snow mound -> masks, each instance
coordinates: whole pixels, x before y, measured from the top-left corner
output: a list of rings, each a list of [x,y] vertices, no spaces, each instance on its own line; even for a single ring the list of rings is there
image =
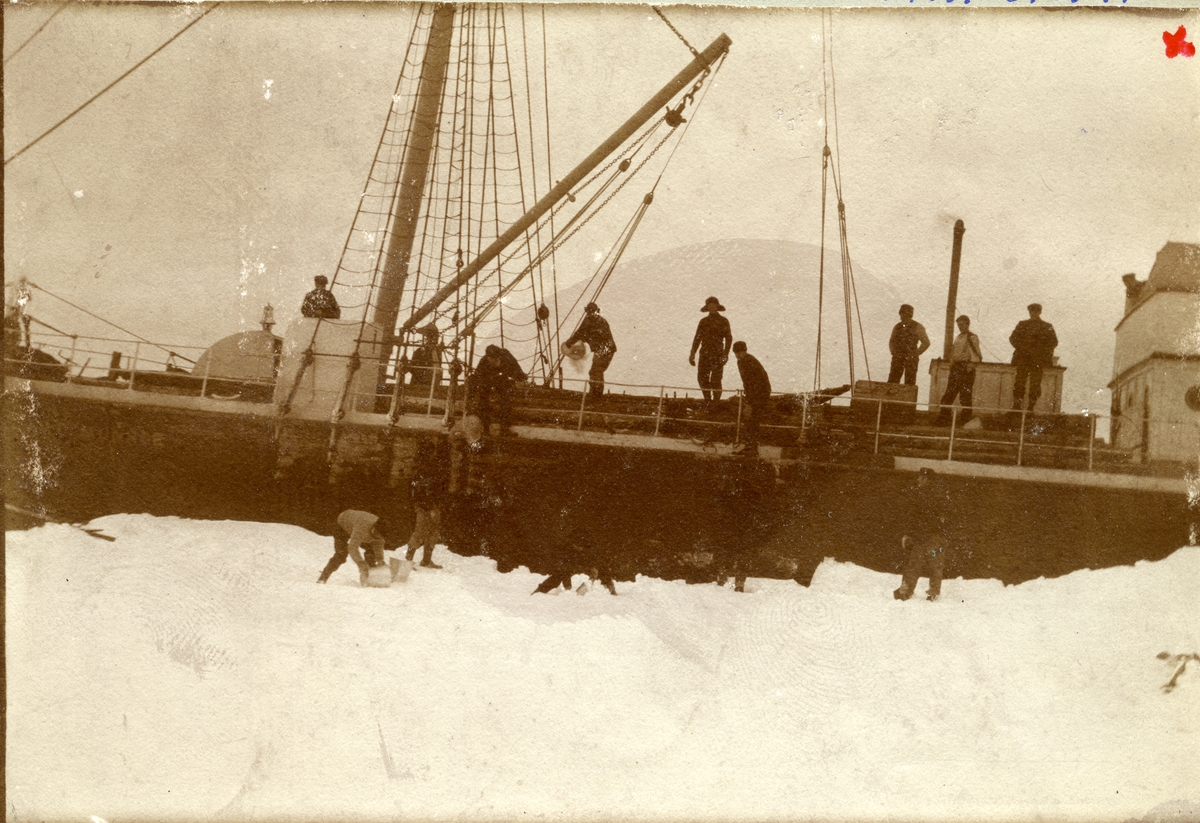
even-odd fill
[[[1183,671],[1171,693],[1162,688],[1179,664],[1156,655],[1200,652],[1200,548],[1187,547],[1162,560],[1009,586],[987,580],[946,580],[939,602],[893,600],[897,577],[826,559],[806,589],[791,581],[750,579],[745,591],[642,577],[617,584],[617,598],[580,576],[571,591],[531,596],[541,578],[523,569],[499,575],[492,560],[437,551],[444,570],[419,569],[388,589],[363,589],[349,563],[321,587],[314,580],[332,552],[332,540],[289,525],[118,515],[90,524],[117,538],[110,544],[63,524],[7,534],[8,790],[11,818],[126,817],[470,818],[651,816],[664,818],[841,817],[1125,819],[1194,799],[1200,760],[1200,661]]]

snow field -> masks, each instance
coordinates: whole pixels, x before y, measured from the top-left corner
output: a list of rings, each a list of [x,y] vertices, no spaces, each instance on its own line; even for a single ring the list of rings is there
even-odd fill
[[[899,578],[827,560],[806,589],[790,581],[750,579],[746,592],[646,578],[617,583],[618,598],[601,589],[530,596],[541,578],[524,570],[498,575],[491,560],[437,552],[440,571],[419,569],[389,589],[362,589],[349,562],[321,587],[314,580],[332,551],[332,540],[292,526],[119,515],[91,523],[119,539],[108,544],[62,524],[7,534],[8,819],[77,817],[383,819],[555,817],[577,819],[871,818],[1125,820],[1168,802],[1200,800],[1200,665],[1185,672],[1170,695],[1160,689],[1176,668],[1155,656],[1199,651],[1200,548],[1184,548],[1164,560],[1005,587],[990,580],[945,580],[940,601],[891,599]]]

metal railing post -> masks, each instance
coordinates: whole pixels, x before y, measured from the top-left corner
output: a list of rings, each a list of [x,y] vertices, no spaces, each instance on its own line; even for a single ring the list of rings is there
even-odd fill
[[[1021,467],[1023,456],[1023,447],[1026,424],[1026,416],[1027,412],[1025,408],[1025,404],[1023,400],[1020,422],[1020,428],[1018,449],[1017,458],[1017,465]]]
[[[73,366],[77,349],[77,343],[78,335],[74,333],[71,337],[72,341],[69,361]],[[67,374],[67,379],[70,383],[70,370],[68,367]],[[80,372],[81,377],[82,372]]]
[[[577,431],[581,431],[583,426],[584,414],[588,392],[590,388],[590,381],[584,381],[584,389],[582,393],[578,422]]]
[[[879,445],[882,413],[883,399],[879,398],[877,402],[877,414],[874,444],[874,453],[879,454]]]
[[[136,372],[138,365],[140,353],[140,342],[135,343],[135,350],[130,372],[129,387],[128,387],[131,392],[134,388],[134,381]]]
[[[743,394],[740,389],[737,396],[738,398],[738,408],[735,429],[735,443],[740,442],[740,427],[742,416],[743,398]]]
[[[427,401],[426,417],[432,416],[432,404],[434,397],[435,389],[437,380],[437,376],[440,372],[440,362],[436,373],[431,368],[430,379],[430,389]]]
[[[662,417],[662,411],[664,402],[665,390],[665,386],[660,386],[660,391],[658,405],[656,413],[655,422],[654,436],[658,436]]]
[[[1093,462],[1094,446],[1096,426],[1096,416],[1089,414],[1090,428],[1088,446],[1088,471],[1093,471]]]
[[[204,373],[202,378],[201,395],[199,396],[203,397],[207,395],[207,386],[209,379],[211,368],[212,357],[211,356],[206,360]]]
[[[956,429],[958,410],[958,406],[952,406],[952,418],[949,439],[949,443],[947,461],[949,462],[953,460],[953,453]]]

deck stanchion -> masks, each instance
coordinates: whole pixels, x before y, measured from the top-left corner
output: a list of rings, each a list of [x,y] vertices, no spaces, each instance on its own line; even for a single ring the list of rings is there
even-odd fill
[[[435,374],[431,366],[430,377],[430,388],[427,403],[426,417],[432,416],[432,405],[434,397],[436,383],[439,378],[440,380],[440,361]]]
[[[135,343],[135,350],[131,366],[128,390],[132,391],[134,388],[134,383],[135,375],[138,365],[140,353],[140,342]]]
[[[664,402],[665,390],[665,386],[660,386],[660,391],[655,420],[654,436],[658,436],[662,417],[662,411]]]
[[[740,426],[742,417],[743,395],[742,391],[738,390],[738,409],[735,427],[735,444],[740,442]]]
[[[809,398],[808,394],[802,394],[802,416],[800,430],[800,438],[801,442],[806,442],[808,423],[808,404]]]
[[[953,453],[956,430],[958,407],[953,405],[952,410],[952,415],[951,426],[949,436],[949,441],[947,461],[949,462],[953,460]]]
[[[877,402],[877,414],[875,434],[874,445],[874,453],[879,454],[879,445],[882,413],[883,399],[879,398]]]
[[[210,355],[205,362],[205,367],[202,379],[201,391],[200,396],[203,397],[207,395],[207,385],[209,380],[212,358]]]
[[[1024,406],[1024,400],[1023,402],[1020,420],[1020,428],[1018,448],[1017,459],[1017,465],[1022,466],[1024,436],[1026,427],[1026,416],[1027,412]]]
[[[1096,423],[1096,416],[1089,414],[1090,429],[1089,433],[1088,448],[1088,471],[1093,471],[1093,459]]]
[[[72,334],[71,337],[72,342],[69,362],[74,366],[75,354],[76,356],[78,334]],[[70,369],[68,368],[66,373],[67,381],[70,382]],[[81,369],[80,376],[82,373]]]
[[[578,421],[577,431],[581,431],[582,429],[587,396],[590,388],[590,381],[584,381],[584,385],[581,398],[581,402]]]

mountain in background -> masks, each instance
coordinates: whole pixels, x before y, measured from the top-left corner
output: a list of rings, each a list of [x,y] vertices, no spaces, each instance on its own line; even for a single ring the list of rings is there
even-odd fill
[[[722,300],[736,340],[742,340],[767,369],[775,391],[811,390],[817,337],[820,247],[791,241],[736,239],[690,245],[619,264],[597,302],[612,328],[619,350],[606,375],[609,383],[662,384],[696,392],[695,368],[688,365],[688,354],[705,299],[712,294]],[[902,300],[890,286],[858,268],[854,273],[872,379],[885,380],[889,364],[887,342]],[[824,264],[825,282],[821,386],[834,386],[849,382],[841,265],[837,252],[827,251]],[[559,292],[559,307],[564,313],[587,288],[583,283]],[[867,378],[855,315],[855,378]],[[928,328],[936,351],[940,351],[940,318],[918,317]],[[732,356],[725,375],[725,387],[741,388]],[[577,309],[563,335],[571,333],[581,312]],[[573,370],[568,362],[563,371],[571,378]]]

